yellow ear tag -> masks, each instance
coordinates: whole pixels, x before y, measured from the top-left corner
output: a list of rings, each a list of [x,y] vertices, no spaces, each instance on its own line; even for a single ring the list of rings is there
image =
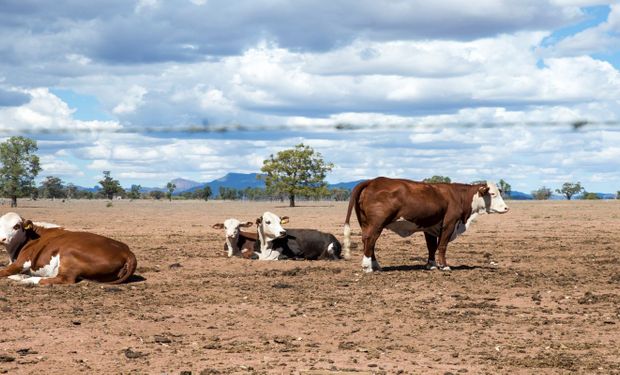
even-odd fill
[[[28,225],[24,227],[24,230],[29,230],[33,228],[32,224],[28,224]]]

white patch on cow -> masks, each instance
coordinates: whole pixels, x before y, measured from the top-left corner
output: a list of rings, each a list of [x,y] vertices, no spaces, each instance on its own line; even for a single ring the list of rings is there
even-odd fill
[[[16,281],[20,281],[31,276],[24,274],[17,274],[15,275],[11,275],[6,278]]]
[[[46,278],[51,277],[55,277],[58,275],[60,264],[60,254],[52,256],[49,264],[35,271],[31,271],[30,274],[36,276],[44,277]]]
[[[363,256],[362,263],[362,267],[363,271],[367,273],[371,273],[374,271],[380,271],[381,269],[380,265],[379,265],[378,261],[374,260],[370,257]]]
[[[335,257],[334,244],[333,242],[329,244],[327,248],[327,253],[333,258]]]
[[[29,260],[25,262],[24,263],[22,267],[22,272],[29,272],[30,270],[31,265],[31,261]]]
[[[44,277],[28,277],[18,281],[22,284],[39,284],[42,278]]]
[[[373,272],[372,263],[372,258],[365,256],[363,256],[362,263],[362,268],[364,272],[369,273]]]
[[[43,222],[33,222],[34,225],[39,227],[48,228],[61,228],[61,226],[53,223]]]
[[[448,266],[443,266],[439,268],[441,271],[451,271],[451,268]]]
[[[350,259],[351,236],[351,229],[349,224],[348,223],[344,225],[344,228],[343,233],[344,237],[343,258],[348,260],[349,259]]]

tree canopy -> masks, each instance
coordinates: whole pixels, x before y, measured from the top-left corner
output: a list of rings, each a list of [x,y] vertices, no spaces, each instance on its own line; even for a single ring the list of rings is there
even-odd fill
[[[585,189],[581,186],[580,182],[574,183],[569,182],[565,182],[562,186],[562,188],[560,189],[556,189],[556,192],[563,194],[567,199],[567,200],[571,200],[571,199],[573,195],[581,193]]]
[[[290,207],[295,207],[295,196],[322,196],[328,194],[327,185],[325,181],[326,174],[333,169],[333,164],[325,162],[321,154],[315,151],[309,146],[300,143],[292,149],[288,149],[278,152],[276,156],[270,155],[269,159],[264,161],[261,170],[266,175],[259,177],[264,179],[268,192],[274,194],[284,194],[288,196]]]
[[[39,158],[35,153],[38,149],[36,141],[22,136],[15,136],[0,144],[0,162],[2,165],[0,168],[0,191],[11,198],[11,207],[17,207],[17,198],[29,194],[34,187],[34,180],[40,171]]]
[[[450,177],[437,175],[435,175],[429,178],[426,178],[422,181],[425,183],[451,183],[451,181]]]
[[[62,179],[58,177],[54,176],[47,176],[44,181],[41,182],[42,192],[43,197],[53,199],[58,198],[62,198],[66,196],[66,191]]]
[[[531,192],[532,195],[535,200],[547,200],[551,197],[552,193],[552,190],[544,186],[540,188]]]
[[[120,185],[119,181],[112,178],[109,171],[103,171],[104,178],[98,182],[102,185],[103,194],[109,199],[113,199],[115,193],[116,194],[124,191]]]
[[[171,202],[172,198],[173,193],[176,188],[176,184],[175,184],[172,182],[168,182],[166,186],[167,192],[166,191],[166,196]]]

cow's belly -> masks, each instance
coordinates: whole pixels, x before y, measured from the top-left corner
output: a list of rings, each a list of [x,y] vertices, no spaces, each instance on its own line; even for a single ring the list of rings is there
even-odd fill
[[[48,264],[36,270],[30,267],[32,262],[28,261],[24,263],[24,272],[32,276],[46,277],[56,277],[58,274],[60,266],[60,254],[56,254],[58,255],[52,256]]]
[[[428,233],[434,236],[439,236],[441,228],[441,223],[430,227],[422,227],[412,222],[406,220],[402,218],[398,220],[393,222],[385,227],[402,237],[407,237],[417,232],[423,232]]]

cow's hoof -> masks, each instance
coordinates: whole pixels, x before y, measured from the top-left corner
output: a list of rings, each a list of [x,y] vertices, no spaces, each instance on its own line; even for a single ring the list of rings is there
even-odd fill
[[[381,270],[381,268],[379,264],[376,260],[372,260],[372,258],[364,256],[362,262],[362,270],[367,273],[370,273]]]
[[[451,271],[451,268],[450,267],[446,265],[447,266],[439,266],[439,269],[442,271]]]
[[[437,269],[437,265],[436,262],[432,261],[428,261],[425,267],[426,267],[427,270],[435,270]]]

